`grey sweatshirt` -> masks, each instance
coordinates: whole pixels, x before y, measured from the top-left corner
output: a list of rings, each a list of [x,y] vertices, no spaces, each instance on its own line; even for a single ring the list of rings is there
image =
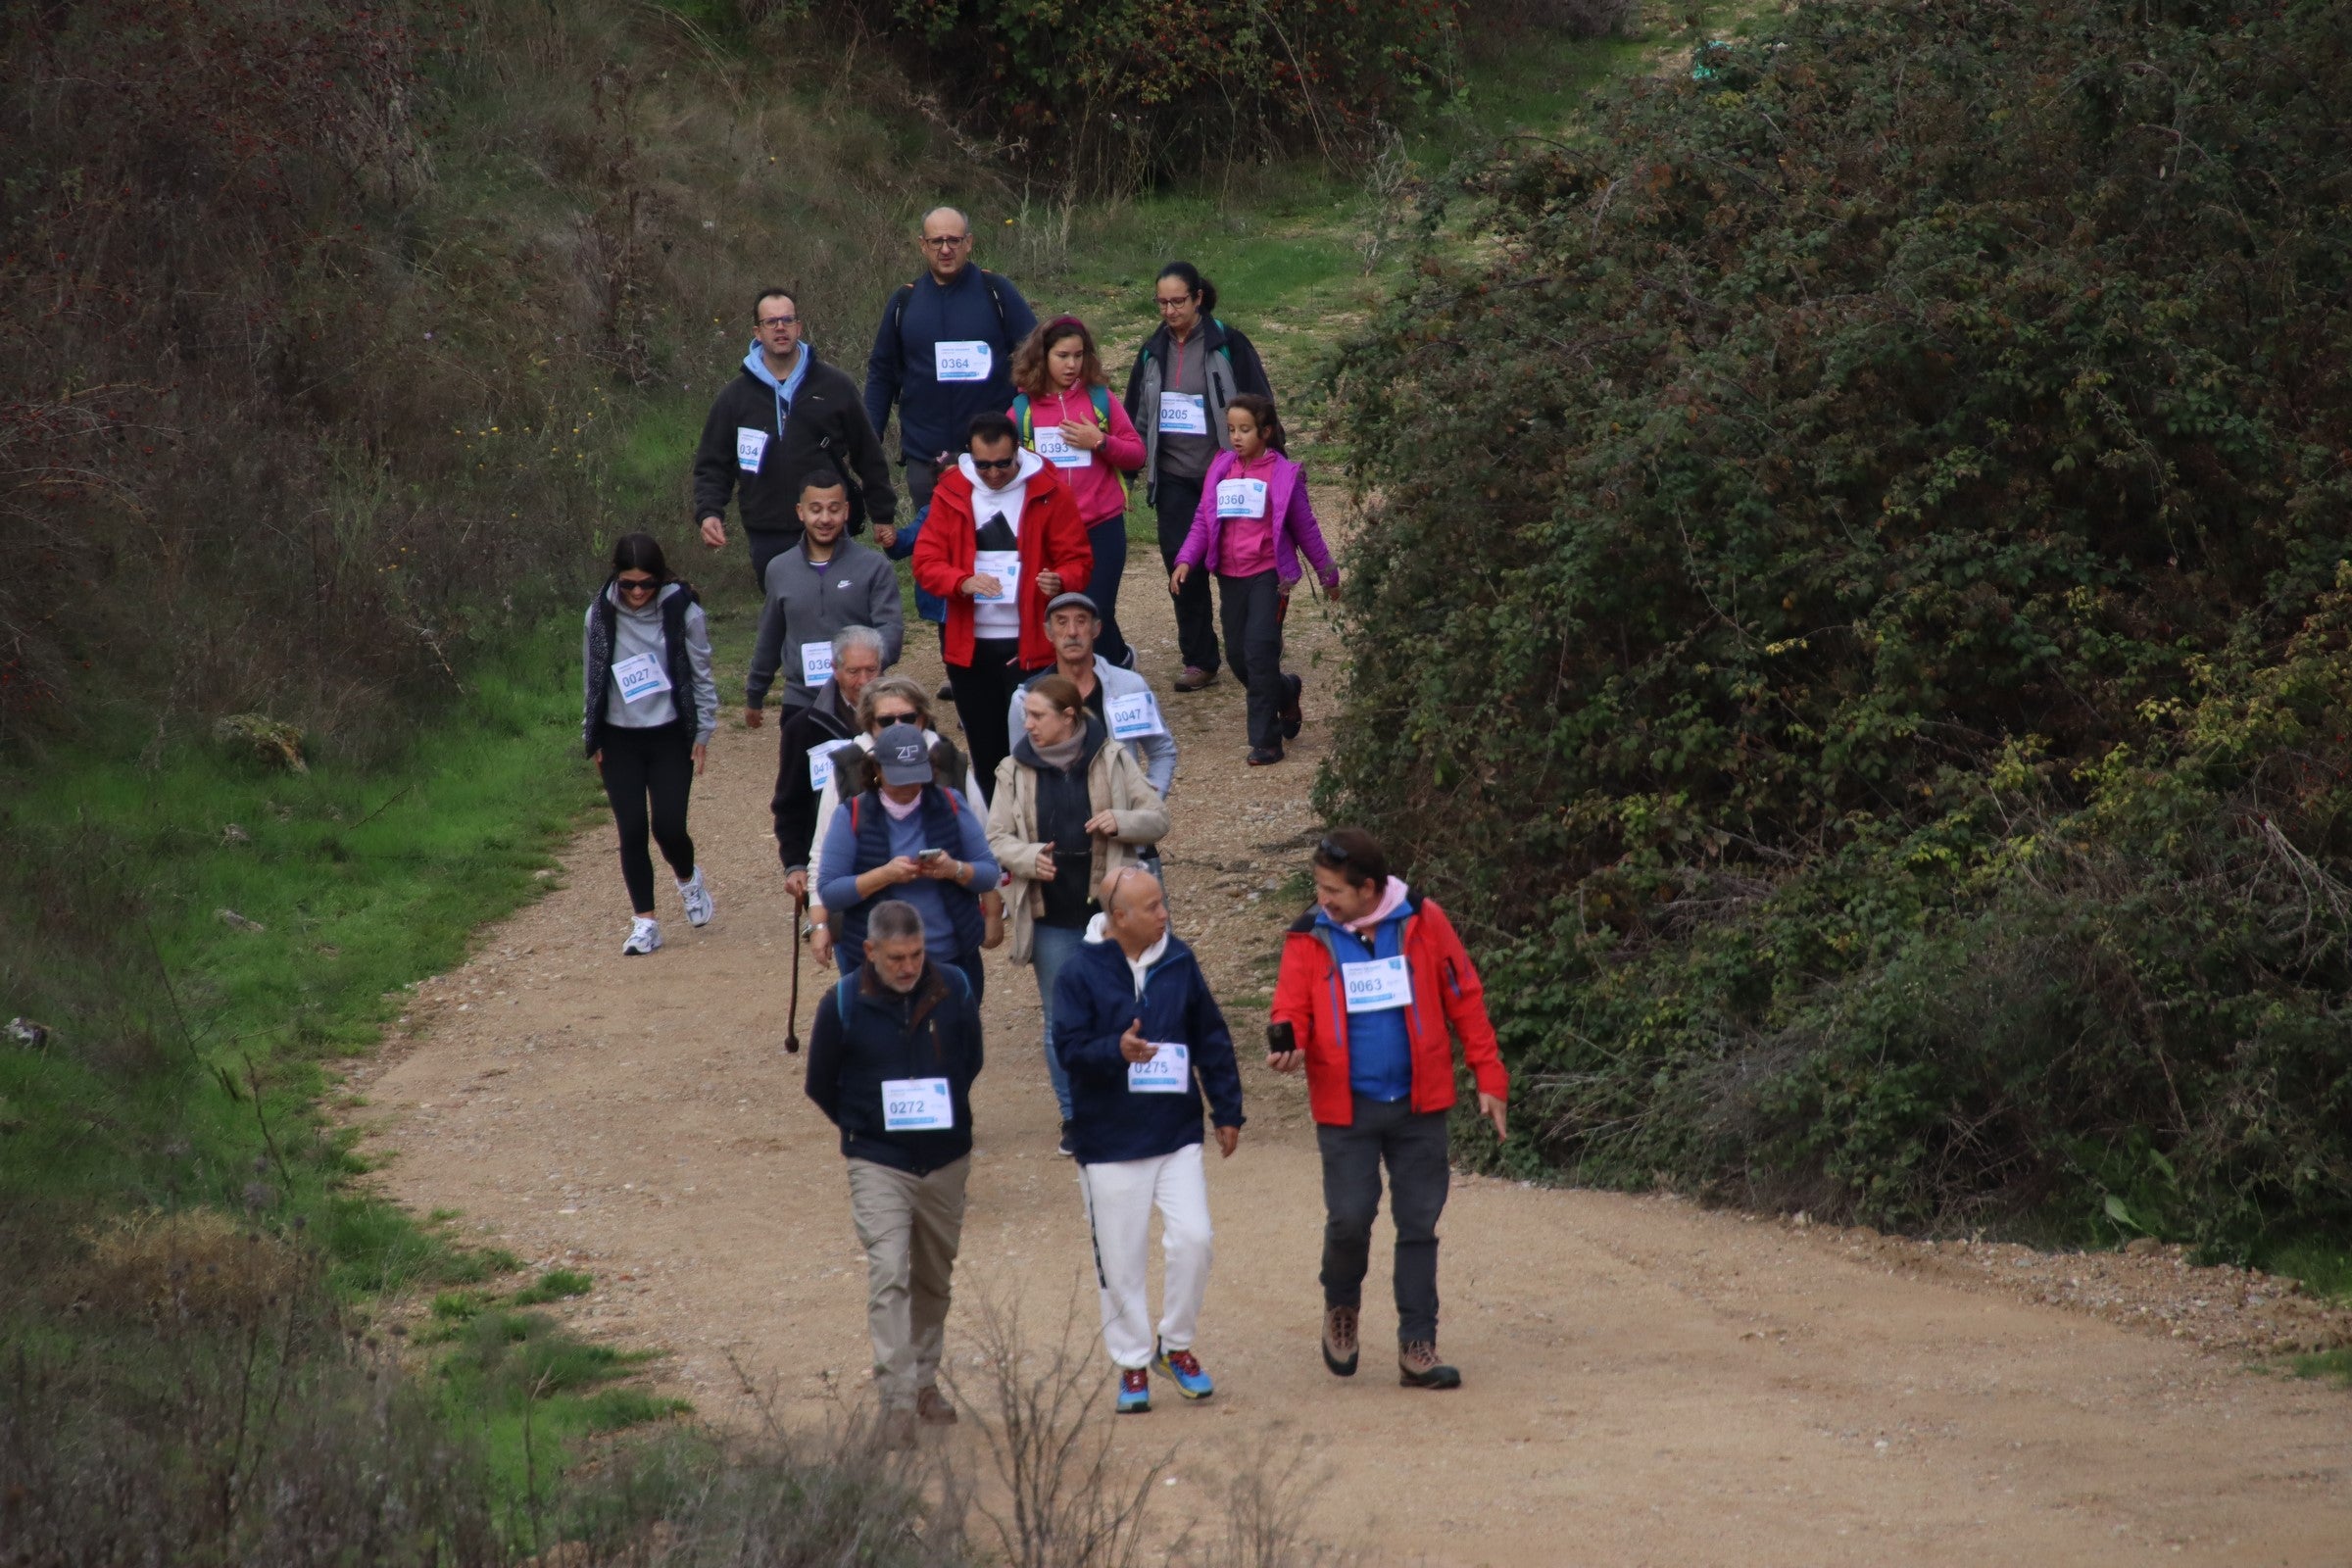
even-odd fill
[[[766,600],[745,687],[746,708],[760,710],[780,669],[786,679],[779,702],[786,709],[806,707],[824,680],[805,681],[803,645],[830,642],[839,631],[854,625],[873,628],[884,641],[884,668],[896,663],[903,650],[904,623],[898,577],[893,564],[879,552],[845,537],[835,543],[830,560],[820,568],[808,561],[806,540],[772,558],[765,570]]]
[[[668,669],[660,604],[684,590],[675,583],[665,585],[654,601],[641,610],[631,610],[609,585],[605,596],[615,608],[613,662],[615,665],[639,655],[649,656],[660,669]],[[700,604],[687,607],[683,625],[694,678],[698,723],[695,744],[707,744],[715,729],[719,708],[706,616]],[[649,694],[630,704],[623,701],[617,680],[607,690],[606,722],[623,728],[652,728],[674,721],[678,711],[668,692]],[[584,701],[593,696],[598,672],[586,666],[586,647],[595,612],[593,605],[584,620]]]

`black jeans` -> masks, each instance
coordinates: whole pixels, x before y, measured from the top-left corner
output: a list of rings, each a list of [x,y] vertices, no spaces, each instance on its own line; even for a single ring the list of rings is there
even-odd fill
[[[651,804],[650,834],[680,881],[691,879],[696,867],[696,851],[687,827],[693,774],[692,738],[682,721],[650,728],[632,729],[609,723],[604,726],[601,764],[602,781],[618,827],[621,869],[635,914],[652,915],[655,909],[653,868],[649,846],[648,799]]]
[[[1355,1095],[1350,1127],[1317,1125],[1327,1216],[1321,1279],[1327,1305],[1361,1308],[1361,1285],[1368,1269],[1371,1230],[1381,1197],[1381,1162],[1387,1161],[1396,1232],[1394,1278],[1399,1344],[1436,1341],[1439,1314],[1437,1225],[1446,1200],[1449,1182],[1447,1113],[1411,1111],[1409,1099],[1385,1103]]]
[[[1278,751],[1282,749],[1281,710],[1289,699],[1287,679],[1281,668],[1284,607],[1277,572],[1271,568],[1246,577],[1216,576],[1227,661],[1247,690],[1248,737],[1252,748]]]
[[[1212,673],[1218,668],[1219,653],[1212,610],[1208,570],[1204,567],[1191,571],[1182,590],[1174,598],[1181,664]],[[1156,477],[1156,528],[1163,564],[1172,575],[1177,556],[1185,543],[1203,493],[1202,479],[1180,479],[1161,472]]]
[[[1113,665],[1130,667],[1128,648],[1116,618],[1116,606],[1125,567],[1128,546],[1124,512],[1090,524],[1088,529],[1093,558],[1092,572],[1086,592],[1099,609],[1102,623],[1095,652]]]
[[[909,496],[908,522],[928,505],[941,470],[939,465],[926,458],[906,458],[903,466]]]
[[[764,597],[765,591],[765,570],[774,558],[797,545],[803,536],[799,530],[747,530],[752,567],[757,585]]]
[[[1018,663],[1018,639],[976,639],[971,665],[947,664],[947,672],[982,799],[993,799],[998,766],[1009,752],[1010,740],[1007,717],[1014,693],[1026,675]]]

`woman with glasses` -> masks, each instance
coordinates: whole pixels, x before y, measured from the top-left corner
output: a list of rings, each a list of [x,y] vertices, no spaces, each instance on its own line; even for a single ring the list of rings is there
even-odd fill
[[[947,602],[943,643],[947,672],[965,733],[976,781],[986,790],[1011,745],[1007,722],[1014,693],[1027,675],[1053,665],[1055,654],[1045,624],[1047,603],[1064,591],[1084,591],[1093,570],[1092,549],[1075,497],[1055,466],[1019,445],[1014,422],[1004,414],[990,411],[971,419],[964,455],[939,480],[910,560],[917,586]]]
[[[703,772],[719,707],[705,614],[693,588],[670,573],[658,541],[638,532],[616,541],[612,575],[588,608],[584,632],[584,746],[597,765],[618,828],[621,868],[635,917],[623,956],[648,956],[663,945],[655,910],[650,836],[673,870],[687,919],[698,928],[710,922],[714,910],[687,826],[692,780]]]
[[[1154,284],[1161,326],[1145,344],[1132,372],[1123,403],[1146,445],[1147,498],[1154,508],[1163,567],[1171,574],[1193,524],[1210,464],[1229,444],[1225,413],[1235,395],[1249,392],[1271,400],[1272,390],[1259,356],[1245,334],[1216,318],[1217,290],[1191,263],[1178,261],[1162,269]],[[1193,574],[1174,587],[1180,658],[1185,668],[1172,683],[1178,691],[1198,691],[1214,679],[1220,657],[1206,574]]]

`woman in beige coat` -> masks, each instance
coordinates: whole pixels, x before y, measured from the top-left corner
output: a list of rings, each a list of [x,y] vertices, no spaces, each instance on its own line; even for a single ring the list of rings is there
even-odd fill
[[[1010,960],[1034,964],[1045,1017],[1046,1057],[1063,1123],[1063,1152],[1067,1153],[1071,1103],[1067,1080],[1051,1046],[1054,987],[1063,964],[1079,948],[1104,878],[1114,869],[1139,862],[1138,850],[1157,842],[1169,827],[1166,808],[1127,747],[1112,742],[1102,720],[1090,715],[1074,683],[1056,672],[1034,681],[1023,699],[1023,732],[998,769],[986,826],[990,848],[1010,879],[1005,891]]]

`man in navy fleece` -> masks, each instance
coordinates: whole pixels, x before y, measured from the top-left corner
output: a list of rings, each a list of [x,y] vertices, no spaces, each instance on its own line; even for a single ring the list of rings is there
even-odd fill
[[[1012,401],[1010,363],[1013,350],[1038,324],[1031,307],[1009,280],[971,264],[972,237],[968,219],[956,209],[942,206],[924,216],[920,245],[929,267],[926,274],[895,291],[885,308],[869,358],[864,392],[867,416],[877,434],[885,432],[894,403],[899,411],[902,455],[914,513],[924,509],[947,454],[962,452],[971,418],[984,412],[1003,412]]]

